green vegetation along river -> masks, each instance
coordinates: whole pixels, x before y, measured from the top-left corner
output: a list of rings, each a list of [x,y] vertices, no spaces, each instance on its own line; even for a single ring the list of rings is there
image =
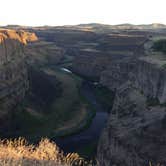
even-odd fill
[[[64,68],[50,67],[45,67],[41,69],[42,73],[37,73],[34,75],[35,81],[35,90],[39,88],[39,92],[38,97],[39,103],[28,98],[26,98],[22,105],[17,108],[18,110],[14,112],[11,116],[11,123],[8,129],[5,133],[4,138],[8,137],[11,138],[20,136],[24,137],[30,141],[35,142],[41,139],[41,137],[47,137],[53,140],[66,152],[79,152],[84,154],[88,156],[95,152],[96,145],[99,137],[104,127],[108,117],[108,108],[109,110],[112,98],[108,98],[112,95],[107,93],[107,90],[102,87],[98,87],[98,83],[90,81],[85,80],[73,73],[69,70]],[[46,108],[41,103],[41,106],[39,105],[40,101],[40,97],[43,95],[48,95],[53,102],[49,103],[45,102]],[[57,93],[58,91],[57,97],[54,98],[54,93]],[[31,93],[31,97],[34,95],[33,89]],[[57,88],[60,84],[60,90],[57,90]],[[108,106],[108,107],[103,106],[103,103]],[[44,102],[45,100],[48,98],[44,98]],[[33,98],[36,99],[36,96]],[[43,106],[43,110],[41,109]]]

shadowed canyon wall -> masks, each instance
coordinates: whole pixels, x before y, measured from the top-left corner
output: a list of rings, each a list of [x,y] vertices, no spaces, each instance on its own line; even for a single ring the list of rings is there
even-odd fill
[[[19,103],[24,96],[26,91],[28,88],[28,80],[27,71],[25,63],[24,45],[25,46],[27,42],[34,41],[38,40],[37,39],[36,35],[32,33],[30,33],[23,31],[8,30],[4,29],[0,29],[0,118],[2,118],[18,103]]]
[[[165,92],[166,86],[166,82],[165,78],[166,74],[165,68],[161,67],[156,61],[151,62],[149,57],[140,57],[140,58],[126,62],[120,61],[113,64],[105,71],[101,75],[101,83],[111,89],[116,91],[116,94],[113,108],[110,115],[107,126],[104,131],[100,140],[98,151],[98,158],[101,166],[107,166],[115,165],[120,166],[141,166],[148,165],[148,161],[152,161],[152,163],[166,163],[166,142],[165,144],[166,136],[165,132],[166,116],[165,106],[166,98]]]

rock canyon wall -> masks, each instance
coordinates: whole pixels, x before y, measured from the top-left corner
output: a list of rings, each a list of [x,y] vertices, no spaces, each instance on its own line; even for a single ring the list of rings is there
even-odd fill
[[[9,111],[13,109],[16,104],[19,103],[24,96],[26,91],[28,88],[28,78],[27,71],[25,63],[25,59],[26,57],[24,53],[24,47],[28,41],[36,41],[37,39],[36,35],[34,33],[30,33],[23,31],[8,30],[4,29],[0,29],[0,118],[1,118],[6,115]]]
[[[155,163],[166,163],[166,141],[165,127],[166,121],[166,111],[165,107],[166,97],[166,71],[164,67],[162,67],[158,60],[152,58],[147,56],[148,57],[140,57],[137,59],[126,62],[121,61],[111,64],[108,69],[101,74],[101,83],[111,89],[116,91],[116,95],[113,108],[110,115],[107,126],[104,131],[100,140],[98,151],[98,156],[99,162],[101,166],[110,166],[114,165],[121,166],[143,166],[148,165],[149,162]]]

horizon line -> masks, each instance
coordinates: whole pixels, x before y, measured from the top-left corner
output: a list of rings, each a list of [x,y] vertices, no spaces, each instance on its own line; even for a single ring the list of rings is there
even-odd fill
[[[44,25],[45,24],[39,25],[30,25],[14,24],[10,24],[0,25],[0,27],[14,26],[27,27],[51,27],[66,26],[72,26],[87,25],[94,24],[98,25],[96,24],[102,25],[117,26],[125,25],[126,24],[134,26],[149,25],[156,25],[154,24],[159,25],[165,25],[166,27],[166,23],[157,22],[147,23],[133,24],[135,23],[123,23],[115,24],[111,24],[96,22],[90,22],[88,23],[83,23],[73,24],[69,24],[53,25],[50,24],[46,25],[48,24]]]

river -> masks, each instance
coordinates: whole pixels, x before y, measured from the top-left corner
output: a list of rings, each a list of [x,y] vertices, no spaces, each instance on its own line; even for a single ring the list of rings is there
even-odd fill
[[[81,88],[81,95],[83,95],[93,107],[96,111],[96,114],[91,123],[89,127],[86,129],[77,134],[71,135],[73,136],[69,136],[62,138],[60,138],[55,140],[59,147],[65,151],[66,152],[76,152],[78,149],[96,141],[98,141],[99,137],[100,136],[102,131],[106,124],[108,118],[108,114],[106,110],[104,110],[104,109],[97,99],[95,95],[93,86],[95,86],[93,82],[84,81]],[[90,109],[89,111],[91,111]]]

